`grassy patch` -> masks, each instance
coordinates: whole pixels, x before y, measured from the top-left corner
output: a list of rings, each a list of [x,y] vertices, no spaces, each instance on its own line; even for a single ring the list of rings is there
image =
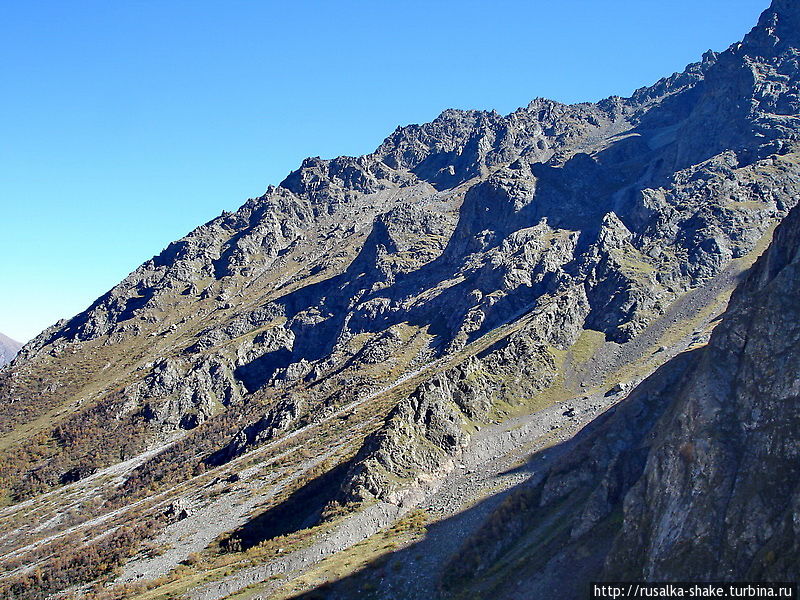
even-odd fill
[[[578,338],[569,350],[569,357],[573,366],[579,366],[585,363],[594,356],[598,349],[602,347],[605,342],[605,334],[598,331],[587,329],[583,329]]]

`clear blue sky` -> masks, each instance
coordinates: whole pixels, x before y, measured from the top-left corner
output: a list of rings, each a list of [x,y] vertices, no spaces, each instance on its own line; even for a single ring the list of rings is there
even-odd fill
[[[58,319],[75,315],[137,266],[194,227],[275,185],[306,156],[358,155],[372,151],[397,125],[429,121],[447,107],[494,109],[506,114],[539,95],[566,102],[592,101],[614,94],[624,95],[682,68],[708,49],[723,50],[751,29],[769,0],[574,0],[353,2],[219,1],[65,1],[3,2],[0,17],[0,191],[3,223],[0,239],[0,331],[24,342]]]

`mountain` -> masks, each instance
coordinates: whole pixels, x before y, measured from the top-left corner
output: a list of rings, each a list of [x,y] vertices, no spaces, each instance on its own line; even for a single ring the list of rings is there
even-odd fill
[[[568,597],[593,578],[793,578],[794,431],[789,400],[797,371],[793,356],[794,207],[800,199],[800,7],[790,0],[775,0],[744,40],[627,97],[570,106],[539,98],[513,113],[447,110],[431,123],[398,128],[369,156],[307,159],[280,184],[173,243],[74,318],[58,323],[24,346],[14,363],[0,373],[0,453],[2,593],[9,598],[71,597],[118,598],[182,596],[206,600],[241,592],[249,597],[516,597],[520,584],[544,597]]]
[[[498,598],[516,598],[519,583],[535,597],[557,593],[559,597],[579,597],[588,581],[707,581],[733,579],[757,581],[795,581],[798,575],[797,521],[800,478],[796,459],[798,415],[796,407],[800,332],[796,326],[800,302],[800,208],[794,208],[777,230],[770,246],[738,286],[708,344],[675,357],[629,393],[626,398],[587,427],[555,461],[511,495],[489,521],[466,541],[446,569],[446,587],[482,596],[489,590]],[[522,581],[513,579],[510,570],[525,574]]]
[[[14,340],[0,333],[0,366],[4,365],[13,360],[22,345]]]

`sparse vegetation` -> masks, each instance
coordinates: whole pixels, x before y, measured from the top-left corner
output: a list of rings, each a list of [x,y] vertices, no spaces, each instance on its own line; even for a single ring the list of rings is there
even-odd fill
[[[108,578],[116,574],[118,568],[124,561],[135,553],[140,543],[151,536],[159,529],[161,523],[156,519],[149,520],[132,526],[124,526],[92,543],[84,545],[73,536],[48,544],[47,549],[48,556],[31,569],[26,567],[21,574],[0,581],[0,595],[9,600],[39,600],[45,594],[49,594],[75,585]]]

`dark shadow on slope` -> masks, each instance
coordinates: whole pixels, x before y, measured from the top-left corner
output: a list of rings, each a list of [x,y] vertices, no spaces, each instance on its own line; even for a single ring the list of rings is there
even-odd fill
[[[298,600],[349,600],[377,593],[381,597],[403,598],[405,590],[414,589],[414,597],[441,598],[454,594],[459,597],[507,599],[514,598],[576,598],[585,596],[590,581],[601,578],[605,559],[622,524],[622,501],[641,475],[660,419],[668,414],[685,376],[694,367],[702,350],[680,354],[643,381],[629,396],[591,422],[573,438],[534,454],[520,468],[509,471],[531,473],[530,480],[483,500],[464,511],[429,526],[423,539],[407,547],[381,556],[350,575],[294,597]]]
[[[315,525],[319,522],[321,513],[325,506],[334,498],[351,463],[347,461],[310,481],[290,495],[285,501],[253,518],[232,532],[221,541],[220,546],[225,551],[246,551],[262,542],[292,533]]]
[[[329,352],[336,339],[322,343],[321,331],[316,332],[309,341],[309,333],[314,332],[314,327],[291,327],[296,339],[292,349],[282,348],[267,353],[237,368],[234,373],[235,377],[240,380],[251,393],[263,387],[273,376],[278,371],[301,359],[313,360],[325,355],[325,350]],[[302,287],[277,299],[274,304],[282,307],[289,321],[303,311],[319,305],[331,293],[335,294],[347,280],[346,273]],[[336,320],[340,330],[346,312],[342,312]],[[336,324],[331,322],[327,326],[335,328]]]
[[[276,371],[302,359],[310,362],[329,355],[350,316],[347,326],[355,333],[375,333],[404,321],[416,326],[436,325],[431,332],[436,336],[434,347],[447,348],[470,309],[463,299],[476,288],[475,277],[433,298],[399,310],[400,303],[451,278],[471,252],[485,252],[503,242],[511,233],[536,224],[543,217],[554,227],[580,232],[583,243],[596,237],[603,215],[613,210],[634,234],[643,231],[652,216],[641,196],[643,189],[670,185],[673,173],[701,162],[733,147],[742,160],[748,152],[760,151],[744,104],[715,95],[728,66],[709,66],[709,79],[667,98],[641,115],[633,128],[592,156],[579,152],[560,165],[556,163],[533,163],[530,175],[518,170],[519,182],[536,182],[525,199],[491,178],[478,182],[466,192],[455,229],[440,256],[413,272],[398,275],[392,285],[374,292],[367,291],[383,276],[370,264],[371,254],[385,239],[375,227],[360,254],[340,277],[296,291],[281,300],[290,319],[308,308],[319,306],[323,319],[314,324],[293,324],[296,339],[292,353],[271,356],[261,364],[251,365],[259,375],[252,376],[244,369],[249,389],[262,385]],[[446,153],[429,158],[437,164],[419,165],[420,175],[434,180],[451,158]],[[390,306],[378,314],[353,312],[356,297],[359,304],[384,297]],[[526,297],[508,301],[517,306],[529,305],[548,288],[518,290]],[[472,333],[472,340],[498,324],[498,319],[488,319],[480,331]],[[744,97],[752,93],[752,82],[736,80]],[[705,130],[728,132],[723,140],[705,134]],[[513,168],[502,176],[514,180]]]
[[[521,484],[483,500],[462,512],[427,526],[423,539],[399,550],[390,551],[373,559],[349,575],[337,580],[326,582],[307,592],[292,596],[292,600],[354,600],[362,598],[389,598],[400,600],[409,596],[415,598],[424,597],[428,600],[444,599],[439,569],[455,558],[457,560],[464,553],[482,549],[472,546],[474,536],[464,533],[480,531],[492,523],[493,515],[516,496],[524,496],[527,500],[541,496],[541,484]],[[531,458],[543,457],[561,451],[562,447],[555,447]],[[469,595],[470,598],[488,598],[482,595]],[[352,562],[358,562],[359,558],[357,554],[352,557]]]
[[[211,261],[214,273],[214,277],[218,280],[231,275],[230,263],[231,259],[238,248],[237,243],[244,237],[250,233],[249,229],[242,229],[233,234],[225,243],[219,258],[215,259]]]
[[[281,348],[267,353],[242,366],[237,367],[234,371],[234,376],[243,383],[248,392],[252,393],[265,385],[277,369],[284,367],[291,363],[293,355],[291,351],[285,348]]]

